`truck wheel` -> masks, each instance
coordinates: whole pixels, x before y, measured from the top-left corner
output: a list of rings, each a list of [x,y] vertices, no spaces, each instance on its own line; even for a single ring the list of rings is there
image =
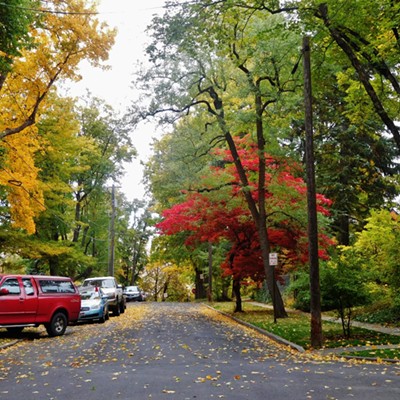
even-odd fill
[[[120,309],[120,313],[123,314],[125,311],[125,306],[124,301],[121,301],[119,304]]]
[[[118,302],[117,304],[113,309],[113,315],[115,316],[119,316],[120,314],[120,308]]]
[[[68,323],[66,315],[62,312],[56,312],[53,316],[50,322],[50,323],[45,325],[48,335],[52,337],[56,336],[60,336],[64,334]]]

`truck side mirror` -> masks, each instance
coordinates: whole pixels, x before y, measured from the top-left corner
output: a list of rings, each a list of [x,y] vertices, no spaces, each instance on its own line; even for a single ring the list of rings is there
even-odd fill
[[[10,293],[8,289],[6,288],[1,288],[0,291],[0,295],[8,295]]]

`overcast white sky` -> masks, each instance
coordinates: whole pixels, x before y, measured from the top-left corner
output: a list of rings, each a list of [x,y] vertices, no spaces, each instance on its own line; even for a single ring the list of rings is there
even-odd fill
[[[145,45],[149,40],[145,33],[145,29],[149,25],[154,14],[163,14],[164,0],[100,0],[99,10],[100,14],[99,18],[106,21],[110,27],[116,27],[118,31],[115,44],[111,52],[108,63],[113,68],[108,71],[104,71],[92,68],[83,62],[81,69],[82,81],[74,84],[69,93],[74,96],[83,95],[88,88],[94,95],[103,99],[116,110],[124,111],[126,107],[135,95],[130,87],[133,76],[134,66],[138,60],[143,59]],[[143,126],[132,133],[133,142],[138,152],[138,158],[126,168],[127,172],[126,177],[122,183],[122,190],[130,201],[134,198],[143,198],[145,193],[141,182],[142,174],[141,160],[146,161],[150,153],[150,144],[157,133],[151,126]]]

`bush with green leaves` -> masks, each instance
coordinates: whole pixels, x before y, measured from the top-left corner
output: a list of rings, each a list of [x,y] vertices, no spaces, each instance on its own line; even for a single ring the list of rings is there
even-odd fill
[[[339,249],[339,253],[329,261],[321,264],[320,271],[321,303],[322,311],[328,311],[335,310],[342,322],[343,333],[346,337],[350,337],[351,320],[352,320],[354,307],[365,305],[371,300],[367,288],[366,274],[362,267],[362,260],[357,253],[350,247],[344,247]],[[310,289],[308,273],[304,271],[297,274],[296,279],[291,283],[290,290],[295,296],[295,301],[294,306],[299,309],[305,311],[309,311],[310,307]]]

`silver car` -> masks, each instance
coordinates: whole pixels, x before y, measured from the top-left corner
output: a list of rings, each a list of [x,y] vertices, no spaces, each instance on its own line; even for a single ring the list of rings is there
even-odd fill
[[[126,299],[126,301],[143,301],[144,299],[141,291],[138,286],[127,286],[123,291],[123,293]]]

